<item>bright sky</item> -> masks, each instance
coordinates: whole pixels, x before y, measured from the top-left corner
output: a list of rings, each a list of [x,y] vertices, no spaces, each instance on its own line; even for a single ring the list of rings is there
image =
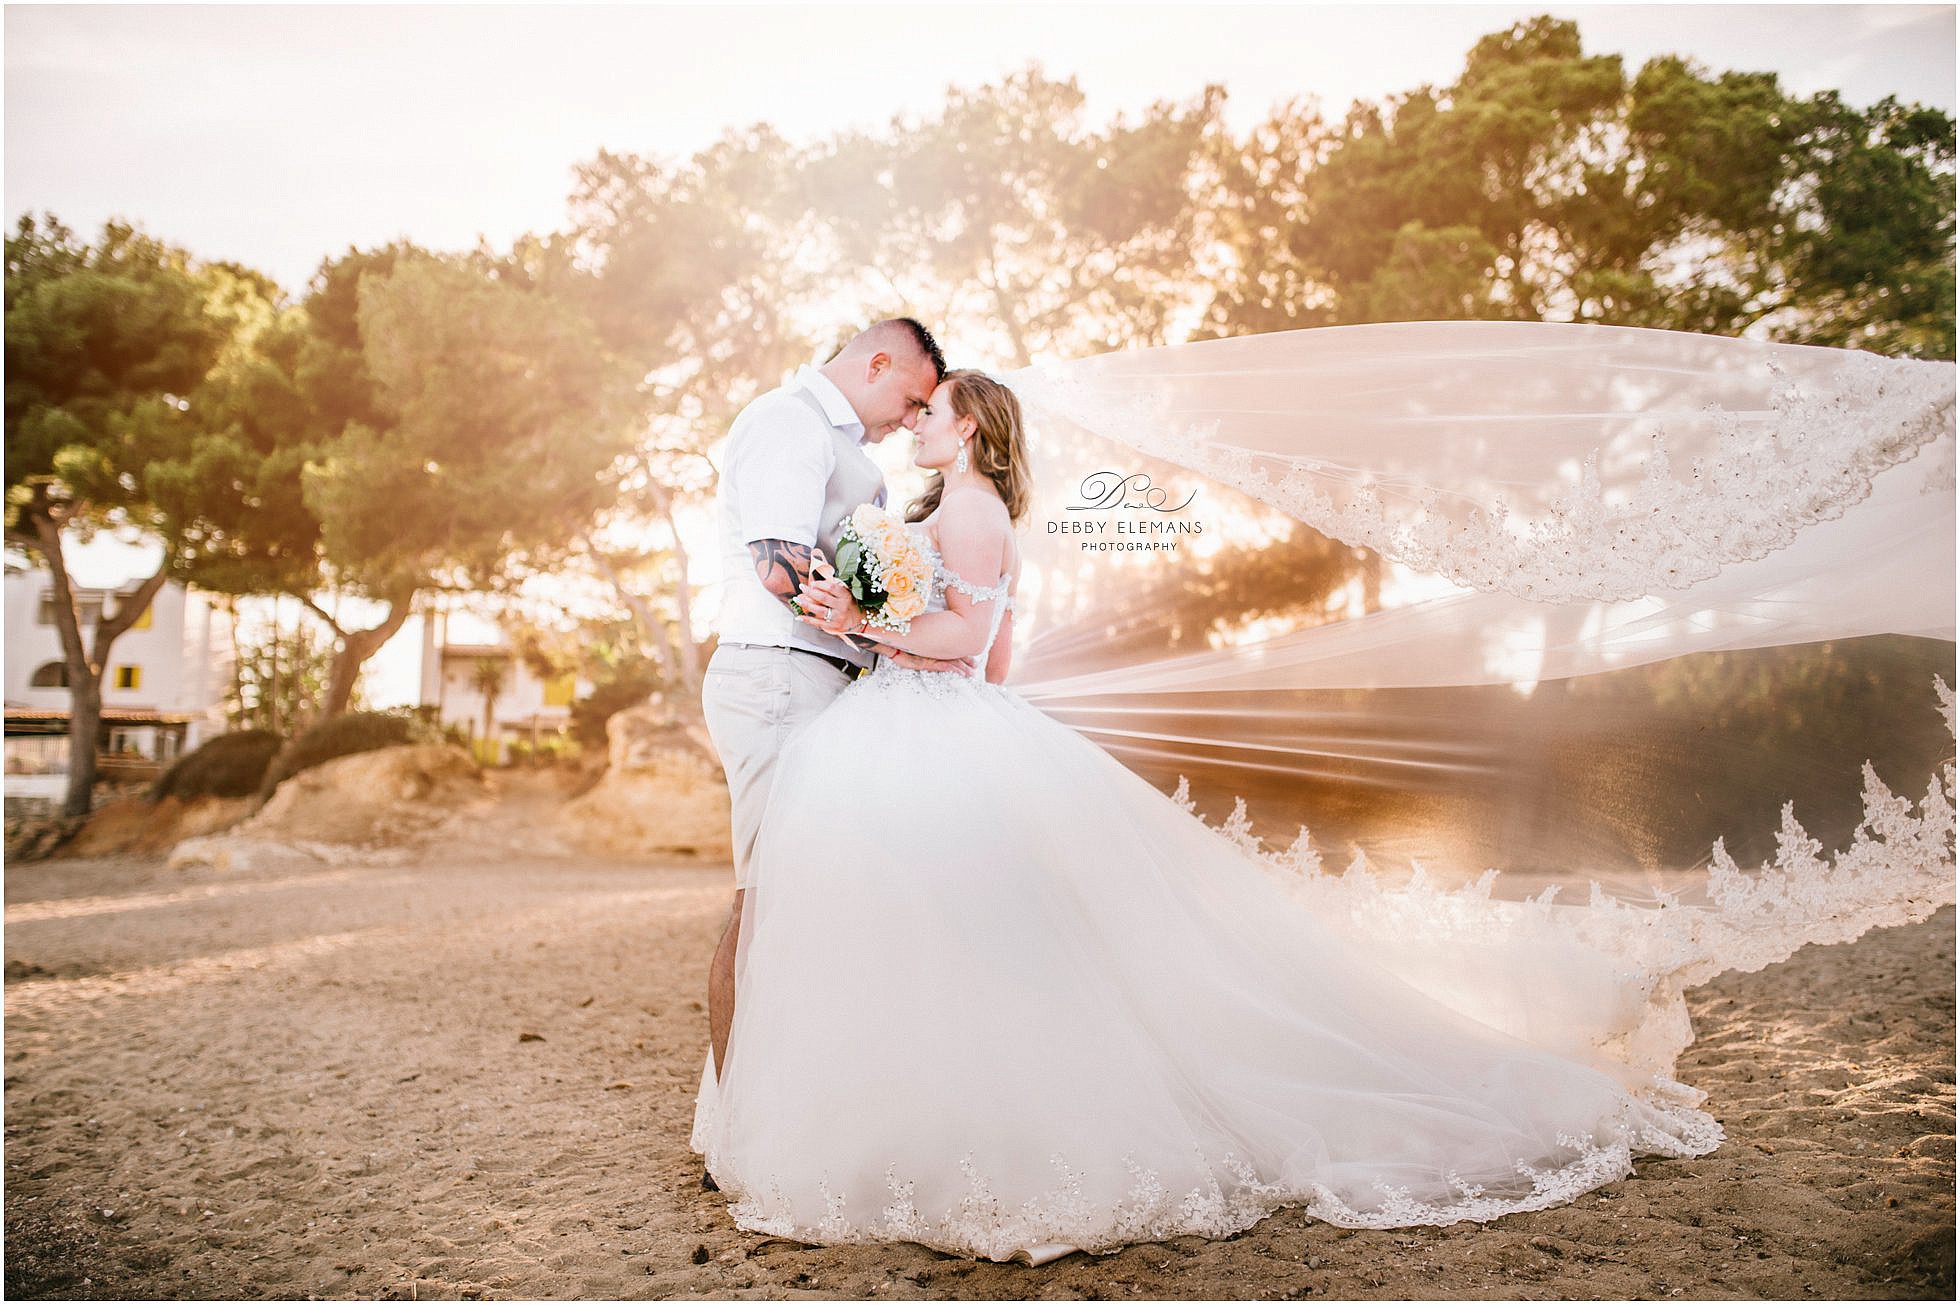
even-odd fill
[[[1797,93],[1835,87],[1859,105],[1889,94],[1955,109],[1953,5],[1238,5],[1001,6],[912,3],[889,6],[621,7],[7,6],[5,17],[5,200],[8,219],[48,208],[84,234],[121,215],[204,256],[237,259],[299,289],[324,256],[406,235],[432,247],[461,248],[559,224],[574,164],[603,148],[671,156],[695,151],[729,127],[765,120],[797,142],[934,108],[949,84],[978,85],[1037,61],[1052,75],[1077,77],[1096,119],[1224,83],[1233,124],[1243,127],[1282,99],[1314,93],[1329,109],[1454,77],[1475,38],[1540,12],[1577,18],[1587,51],[1622,53],[1630,70],[1655,53],[1683,53],[1713,69],[1774,70]]]
[[[8,6],[5,11],[5,205],[8,218],[49,209],[84,235],[121,216],[206,257],[240,260],[299,290],[325,256],[403,236],[440,249],[494,243],[561,222],[573,164],[603,148],[675,157],[705,146],[729,127],[766,121],[795,142],[934,110],[949,85],[978,85],[1037,62],[1051,75],[1077,77],[1093,120],[1225,84],[1232,125],[1242,129],[1284,99],[1315,94],[1331,114],[1353,101],[1452,80],[1475,39],[1541,12],[1577,18],[1587,51],[1621,53],[1631,72],[1653,54],[1681,53],[1714,70],[1773,70],[1797,94],[1833,87],[1860,106],[1888,94],[1955,110],[1953,5],[952,5],[909,2],[887,6],[435,6]],[[412,621],[369,666],[369,689],[379,704],[413,700],[420,621]],[[88,583],[111,584],[155,559],[104,539],[78,567]],[[454,638],[487,638],[487,629],[457,625]]]

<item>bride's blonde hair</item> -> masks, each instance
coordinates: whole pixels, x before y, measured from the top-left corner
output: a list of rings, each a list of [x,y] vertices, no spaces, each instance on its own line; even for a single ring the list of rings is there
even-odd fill
[[[948,372],[944,379],[951,388],[952,408],[957,416],[974,418],[976,429],[968,444],[974,467],[990,478],[999,493],[1013,521],[1018,522],[1028,509],[1031,493],[1031,476],[1019,398],[1006,385],[978,370],[960,369]],[[922,521],[938,508],[944,489],[943,475],[935,471],[927,490],[908,507],[904,518],[909,522]]]

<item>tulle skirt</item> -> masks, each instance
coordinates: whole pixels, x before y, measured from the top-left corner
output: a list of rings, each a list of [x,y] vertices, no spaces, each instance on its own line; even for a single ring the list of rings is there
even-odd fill
[[[964,1256],[1033,1262],[1188,1234],[1227,1237],[1288,1204],[1338,1226],[1374,1228],[1480,1220],[1559,1204],[1632,1173],[1634,1156],[1691,1157],[1714,1151],[1724,1134],[1696,1091],[1669,1076],[1686,1017],[1654,998],[1652,975],[1614,950],[1524,927],[1462,931],[1451,941],[1366,931],[1286,889],[1247,850],[1004,687],[887,666],[854,684],[785,747],[746,895],[737,955],[737,998],[724,1082],[704,1063],[692,1136],[739,1227],[814,1243],[912,1241]]]

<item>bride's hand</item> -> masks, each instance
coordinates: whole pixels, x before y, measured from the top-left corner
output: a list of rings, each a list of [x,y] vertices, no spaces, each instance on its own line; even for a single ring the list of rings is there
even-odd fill
[[[830,634],[846,637],[852,640],[881,645],[893,645],[898,636],[893,632],[865,623],[860,627],[856,616],[849,620],[820,618],[807,614],[796,617],[799,621]]]
[[[879,640],[882,634],[885,642],[889,640],[889,635],[867,624],[861,629],[857,628],[861,616],[854,616],[848,619],[837,617],[820,617],[807,612],[795,618],[826,633],[867,641]],[[806,607],[809,600],[804,600]]]
[[[800,586],[797,597],[798,619],[830,634],[859,634],[870,638],[868,633],[856,629],[863,619],[863,614],[847,587],[837,579],[821,579],[806,582]]]

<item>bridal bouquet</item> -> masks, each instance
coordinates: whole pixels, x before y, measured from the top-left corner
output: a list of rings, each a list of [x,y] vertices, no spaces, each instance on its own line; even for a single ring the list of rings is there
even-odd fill
[[[909,629],[909,620],[925,612],[935,563],[900,517],[871,503],[858,507],[843,525],[834,566],[835,577],[843,582],[866,615],[868,624],[902,633]]]

